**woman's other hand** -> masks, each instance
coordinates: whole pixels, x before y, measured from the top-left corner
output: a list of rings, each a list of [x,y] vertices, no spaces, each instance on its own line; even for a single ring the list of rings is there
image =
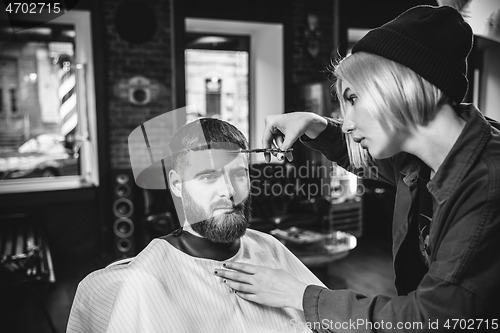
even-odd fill
[[[228,262],[223,265],[225,269],[218,269],[214,274],[224,279],[227,286],[234,290],[238,296],[246,300],[273,307],[290,307],[303,311],[302,301],[304,292],[307,285],[283,270],[278,270],[265,267],[240,263]]]
[[[290,148],[301,135],[306,134],[309,138],[314,139],[327,127],[327,123],[326,119],[312,112],[294,112],[283,114],[267,116],[265,120],[266,125],[262,140],[262,148],[271,148],[276,147],[285,150]],[[291,162],[293,159],[292,153],[287,153],[285,157]],[[270,153],[265,153],[266,162],[270,162]]]

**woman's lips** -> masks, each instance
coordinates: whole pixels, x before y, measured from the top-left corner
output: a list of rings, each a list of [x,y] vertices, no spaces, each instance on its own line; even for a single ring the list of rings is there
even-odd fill
[[[353,137],[353,141],[354,141],[359,144],[360,144],[363,149],[366,149],[367,148],[365,144],[364,145],[365,141],[365,138],[363,137]]]
[[[364,138],[360,137],[353,137],[353,140],[357,143],[362,143],[360,142],[364,140]]]

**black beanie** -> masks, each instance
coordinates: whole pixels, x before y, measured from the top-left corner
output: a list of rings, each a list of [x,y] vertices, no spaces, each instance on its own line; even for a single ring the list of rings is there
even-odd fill
[[[454,101],[460,103],[464,98],[468,87],[467,72],[467,57],[472,47],[473,39],[472,29],[464,20],[459,12],[448,6],[437,7],[429,6],[417,6],[406,11],[393,20],[381,26],[370,31],[353,46],[352,53],[361,52],[366,52],[378,55],[401,64],[411,69],[438,88],[446,95]]]

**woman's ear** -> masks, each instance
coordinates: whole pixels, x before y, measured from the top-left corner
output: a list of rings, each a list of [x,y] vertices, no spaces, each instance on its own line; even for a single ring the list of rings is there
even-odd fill
[[[169,172],[168,179],[169,187],[171,191],[176,197],[181,198],[182,190],[182,180],[179,174],[174,170],[170,170]]]

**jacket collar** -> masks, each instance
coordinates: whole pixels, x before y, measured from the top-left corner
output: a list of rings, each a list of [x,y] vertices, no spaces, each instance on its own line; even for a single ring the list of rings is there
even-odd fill
[[[491,126],[485,118],[477,108],[470,104],[461,104],[459,111],[466,122],[466,124],[462,132],[433,178],[427,185],[430,192],[434,197],[438,204],[443,204],[458,186],[476,160],[491,136]],[[415,185],[419,177],[428,177],[430,168],[415,156],[406,153],[400,173],[404,176],[403,180],[407,186]]]
[[[440,167],[433,178],[428,184],[428,189],[433,195],[438,204],[443,204],[455,190],[461,182],[479,156],[491,136],[491,126],[478,109],[470,104],[461,104],[459,110],[466,123],[465,127]]]

